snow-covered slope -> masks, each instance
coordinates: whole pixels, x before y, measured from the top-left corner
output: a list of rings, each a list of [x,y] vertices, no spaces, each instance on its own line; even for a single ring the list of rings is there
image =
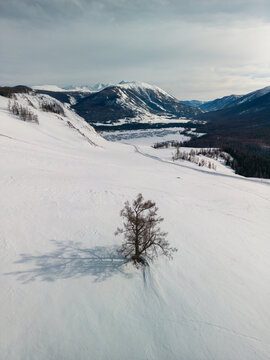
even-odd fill
[[[147,91],[150,90],[151,90],[157,93],[158,94],[162,94],[168,97],[176,99],[174,97],[170,95],[162,89],[160,87],[143,82],[135,81],[122,81],[115,85],[123,89],[135,90],[135,91],[144,93],[145,95],[149,95]]]
[[[57,100],[47,95],[31,93],[33,94],[15,94],[16,99],[11,101],[11,105],[15,100],[18,105],[30,111],[34,114],[38,116],[38,124],[23,121],[17,116],[12,114],[8,109],[8,99],[4,97],[0,96],[0,134],[2,138],[13,140],[15,146],[17,142],[22,142],[27,144],[37,151],[44,146],[49,150],[53,152],[53,146],[61,143],[64,148],[76,148],[79,146],[96,146],[98,141],[104,140],[96,133],[94,129],[74,112]],[[59,107],[63,113],[46,112],[42,110],[42,105],[55,105]]]
[[[7,111],[7,99],[0,97],[0,223],[0,358],[12,360],[84,360],[89,359],[210,360],[268,360],[270,351],[270,310],[269,273],[270,241],[269,212],[270,198],[269,185],[227,173],[192,168],[188,163],[172,163],[160,158],[160,152],[148,153],[139,148],[105,141],[88,125],[72,111],[65,109],[65,116],[39,111],[38,104],[42,99],[27,95],[39,117],[39,125],[21,121]],[[161,258],[144,271],[122,264],[114,249],[122,242],[113,235],[120,222],[119,212],[127,199],[132,200],[139,192],[158,203],[160,215],[165,218],[163,229],[169,232],[168,241],[179,249],[172,262]],[[26,105],[28,101],[20,95],[17,100]]]

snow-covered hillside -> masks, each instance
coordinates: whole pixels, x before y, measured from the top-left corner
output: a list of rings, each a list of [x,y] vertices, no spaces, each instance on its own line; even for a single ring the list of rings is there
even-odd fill
[[[102,139],[97,134],[94,129],[73,111],[57,100],[45,94],[15,94],[15,99],[8,100],[7,98],[0,96],[0,132],[1,136],[13,139],[15,141],[28,141],[29,145],[37,145],[44,144],[47,146],[54,145],[58,141],[68,147],[72,147],[83,146],[85,141],[95,146],[95,138]],[[39,124],[34,124],[20,120],[19,116],[13,115],[8,109],[8,102],[14,103],[14,102],[37,115]],[[42,106],[49,106],[47,105],[56,106],[64,113],[56,113],[42,110]]]
[[[132,360],[210,360],[268,360],[270,352],[270,298],[269,283],[270,233],[269,218],[270,192],[269,184],[240,177],[230,172],[210,172],[182,162],[173,164],[165,159],[158,150],[148,153],[139,147],[105,141],[78,116],[68,108],[64,108],[65,116],[40,111],[40,102],[55,101],[44,95],[18,95],[17,101],[25,106],[34,105],[33,112],[38,115],[39,124],[24,122],[8,112],[8,100],[0,96],[0,196],[1,200],[0,215],[0,360],[86,360],[90,359],[113,360],[125,359]],[[163,229],[169,233],[168,241],[179,249],[172,262],[162,257],[143,272],[121,262],[115,251],[120,242],[113,234],[120,222],[119,212],[126,200],[132,200],[140,191],[145,197],[156,201],[164,220]]]

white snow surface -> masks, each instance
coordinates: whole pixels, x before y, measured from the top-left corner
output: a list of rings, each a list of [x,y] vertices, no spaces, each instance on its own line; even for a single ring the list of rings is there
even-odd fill
[[[90,85],[71,85],[63,87],[63,90],[66,91],[84,92],[88,93],[97,92],[102,90],[112,85],[111,83],[96,83],[98,84]]]
[[[107,84],[99,83],[92,86],[90,85],[71,85],[63,87],[60,87],[56,85],[35,85],[31,87],[34,89],[39,90],[43,90],[61,92],[75,92],[90,93],[100,91],[109,86],[111,86],[111,84]]]
[[[270,250],[270,192],[269,184],[222,171],[212,172],[194,167],[184,162],[171,163],[164,153],[135,146],[109,142],[103,139],[88,125],[72,111],[65,109],[65,117],[40,111],[36,105],[43,99],[32,99],[39,117],[39,125],[21,121],[7,111],[7,99],[0,97],[0,196],[1,200],[0,215],[0,358],[4,360],[86,360],[91,359],[166,360],[266,360],[270,358],[270,272],[269,268]],[[114,236],[114,231],[121,223],[119,212],[126,200],[132,200],[140,191],[146,199],[155,200],[164,219],[162,229],[169,232],[168,241],[179,249],[171,262],[161,257],[143,271],[135,269],[131,264],[123,265],[115,253],[115,246],[119,246],[121,239]],[[18,102],[26,103],[27,99],[19,97]]]
[[[162,93],[162,94],[175,99],[174,97],[170,95],[162,89],[157,86],[148,84],[148,83],[136,81],[131,81],[127,82],[125,81],[121,81],[121,82],[117,84],[117,86],[126,89],[131,89],[139,91],[152,90],[156,92]]]
[[[35,85],[30,87],[35,90],[43,90],[50,91],[61,92],[66,91],[66,90],[56,85]]]

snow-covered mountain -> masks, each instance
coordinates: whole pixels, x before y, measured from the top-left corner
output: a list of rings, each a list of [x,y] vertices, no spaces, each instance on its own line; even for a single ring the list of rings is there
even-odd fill
[[[110,83],[96,83],[98,84],[90,85],[71,85],[63,87],[63,90],[66,91],[87,92],[97,92],[102,90],[107,87],[112,86],[112,84]]]
[[[161,360],[165,359],[268,360],[270,351],[269,268],[270,245],[269,210],[269,184],[240,177],[221,164],[216,171],[196,168],[186,161],[171,162],[171,149],[157,150],[144,146],[136,147],[105,141],[81,118],[63,104],[45,94],[16,94],[16,100],[22,108],[26,107],[38,116],[39,123],[23,121],[8,110],[9,99],[0,95],[0,289],[0,358],[11,360],[52,360],[97,359],[101,360],[138,359]],[[179,250],[172,261],[161,258],[142,271],[124,264],[115,251],[122,241],[114,236],[114,231],[121,223],[119,212],[126,200],[132,200],[141,191],[146,199],[156,200],[160,215],[164,217],[163,230],[168,232],[168,241]],[[56,109],[62,107],[64,115],[42,109]]]
[[[215,111],[232,107],[243,104],[243,103],[250,102],[256,99],[269,93],[270,91],[270,86],[267,86],[267,87],[254,91],[244,95],[234,95],[224,96],[224,97],[209,101],[192,100],[188,101],[182,101],[186,104],[197,107],[206,112]]]
[[[138,82],[123,82],[116,85],[108,87],[101,91],[90,95],[81,99],[74,105],[74,109],[84,118],[90,123],[96,123],[110,124],[130,122],[150,122],[156,120],[155,117],[158,117],[157,121],[161,122],[165,120],[160,117],[169,118],[173,123],[173,119],[185,118],[189,119],[193,119],[201,113],[201,110],[192,107],[184,104],[158,87],[150,85],[146,83]]]
[[[270,91],[270,86],[263,88],[249,93],[244,95],[232,95],[223,97],[223,98],[204,103],[204,104],[200,105],[200,108],[205,111],[214,111],[223,109],[236,106],[253,101],[254,100],[269,93]]]
[[[228,95],[230,96],[225,96],[221,98],[216,99],[212,101],[205,102],[199,106],[200,109],[207,112],[212,111],[216,111],[221,109],[226,108],[231,106],[241,98],[242,98],[242,95]]]
[[[260,145],[269,146],[270,126],[270,87],[266,87],[266,88],[255,91],[240,97],[225,107],[217,111],[213,111],[202,114],[201,118],[209,122],[209,126],[205,129],[207,133],[214,131],[216,136],[225,135],[229,137],[236,136],[242,139],[246,138],[250,142]]]
[[[52,86],[47,86],[34,87],[38,92],[52,96],[62,102],[68,103],[74,108],[76,112],[90,123],[97,124],[121,124],[133,122],[140,123],[160,123],[176,121],[180,119],[194,119],[201,113],[200,109],[186,105],[160,88],[146,83],[132,81],[130,82],[122,81],[116,85],[104,84],[100,83],[93,86],[69,86],[64,88],[60,88]]]
[[[256,99],[269,93],[270,93],[270,86],[254,91],[242,96],[235,101],[232,105],[234,106],[242,104],[248,102],[250,102]]]
[[[31,86],[32,89],[37,90],[42,90],[56,92],[63,92],[67,91],[63,88],[56,85],[51,85],[47,84],[49,85],[37,85]]]
[[[90,85],[70,85],[62,87],[60,87],[56,85],[38,85],[32,86],[33,89],[38,90],[42,90],[56,92],[77,92],[88,93],[97,92],[102,90],[107,87],[113,85],[108,83],[107,84],[101,83],[96,83],[98,84]]]

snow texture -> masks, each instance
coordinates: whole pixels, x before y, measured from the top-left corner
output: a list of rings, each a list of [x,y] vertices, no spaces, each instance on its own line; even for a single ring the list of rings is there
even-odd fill
[[[269,183],[237,176],[222,165],[215,173],[184,162],[170,162],[168,153],[153,149],[106,141],[73,112],[65,108],[65,116],[42,112],[38,105],[44,99],[30,95],[18,96],[19,103],[31,101],[39,118],[39,125],[22,121],[7,111],[7,98],[0,97],[0,199],[0,288],[0,358],[4,360],[86,360],[90,359],[113,360],[159,360],[266,360],[270,358],[270,292],[269,288],[270,230],[269,221],[270,193]],[[119,212],[126,200],[132,200],[141,191],[146,199],[155,200],[164,219],[163,230],[169,232],[168,241],[179,250],[171,261],[161,258],[144,270],[137,270],[118,256],[115,250],[122,240],[114,237],[115,228],[121,224]]]

